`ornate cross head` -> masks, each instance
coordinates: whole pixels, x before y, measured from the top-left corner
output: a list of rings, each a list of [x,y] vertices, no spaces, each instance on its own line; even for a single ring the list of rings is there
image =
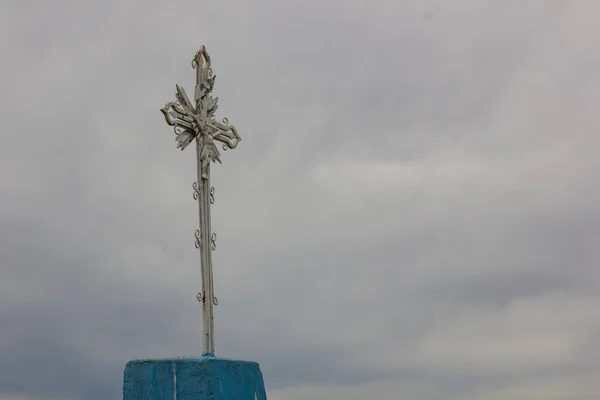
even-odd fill
[[[177,147],[183,151],[196,137],[201,147],[200,160],[206,166],[212,161],[220,162],[219,153],[214,141],[221,142],[224,150],[235,148],[241,139],[234,126],[229,124],[227,118],[223,118],[222,122],[215,120],[215,113],[218,107],[218,97],[213,97],[211,93],[214,86],[215,78],[211,68],[211,59],[203,45],[192,60],[192,67],[196,69],[196,83],[194,96],[195,106],[189,99],[183,87],[176,85],[176,101],[167,103],[161,110],[168,125],[173,126],[176,137]]]

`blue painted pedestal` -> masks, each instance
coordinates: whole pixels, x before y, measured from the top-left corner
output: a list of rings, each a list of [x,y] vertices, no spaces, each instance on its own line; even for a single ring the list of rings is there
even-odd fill
[[[127,363],[124,373],[123,400],[266,400],[266,394],[262,375],[258,363],[245,361],[231,360],[213,357],[202,357],[198,358],[180,358],[153,360],[134,360]]]

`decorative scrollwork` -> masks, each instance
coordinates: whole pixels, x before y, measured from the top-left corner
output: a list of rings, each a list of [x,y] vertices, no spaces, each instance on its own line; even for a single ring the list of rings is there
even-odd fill
[[[209,197],[210,204],[214,204],[215,200],[214,194],[215,192],[215,188],[213,187],[211,187]]]
[[[202,292],[198,292],[196,296],[197,301],[203,303],[206,297]],[[218,306],[219,302],[218,303],[218,298],[215,296],[214,295],[212,301],[215,306]]]
[[[211,247],[213,251],[216,250],[216,245],[217,237],[216,233],[212,233],[211,238]]]
[[[194,200],[198,200],[200,194],[200,190],[198,182],[194,182],[192,186],[193,186],[193,198]]]
[[[202,292],[198,292],[196,296],[197,301],[203,303],[206,297]],[[218,303],[218,298],[215,296],[214,295],[212,301],[214,306],[218,306],[219,302]]]
[[[201,234],[199,229],[195,230],[195,239],[196,237],[195,243],[195,247],[198,249],[202,248],[201,247]]]

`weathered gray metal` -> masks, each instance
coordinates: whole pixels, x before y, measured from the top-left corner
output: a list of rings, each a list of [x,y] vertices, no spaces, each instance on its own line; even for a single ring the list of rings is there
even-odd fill
[[[161,110],[165,117],[167,124],[174,127],[176,137],[177,147],[183,150],[196,138],[197,170],[197,180],[193,185],[193,198],[198,201],[199,211],[199,229],[195,231],[196,241],[196,246],[199,250],[201,262],[202,290],[196,297],[202,303],[203,317],[203,354],[214,354],[214,329],[213,306],[218,304],[213,288],[212,257],[212,252],[216,247],[216,234],[211,231],[211,206],[214,202],[214,188],[210,186],[210,167],[211,161],[221,162],[219,153],[215,141],[222,143],[223,150],[232,149],[237,146],[241,139],[234,126],[229,124],[225,117],[220,123],[214,117],[217,107],[218,97],[213,98],[211,94],[215,80],[211,67],[211,60],[204,46],[196,53],[191,66],[196,69],[196,83],[194,96],[195,107],[190,101],[182,86],[176,85],[176,101],[167,103]]]

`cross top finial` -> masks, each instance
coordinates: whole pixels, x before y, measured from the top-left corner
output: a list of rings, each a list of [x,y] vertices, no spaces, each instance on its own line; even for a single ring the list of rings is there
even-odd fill
[[[195,55],[192,61],[192,66],[196,71],[196,78],[197,82],[194,99],[197,102],[213,90],[215,78],[211,68],[211,60],[209,55],[206,50],[204,45],[202,45]]]
[[[202,45],[198,51],[196,53],[193,60],[192,61],[192,67],[196,69],[196,66],[200,65],[204,62],[207,68],[210,68],[211,64],[210,56],[208,54],[204,45]]]

